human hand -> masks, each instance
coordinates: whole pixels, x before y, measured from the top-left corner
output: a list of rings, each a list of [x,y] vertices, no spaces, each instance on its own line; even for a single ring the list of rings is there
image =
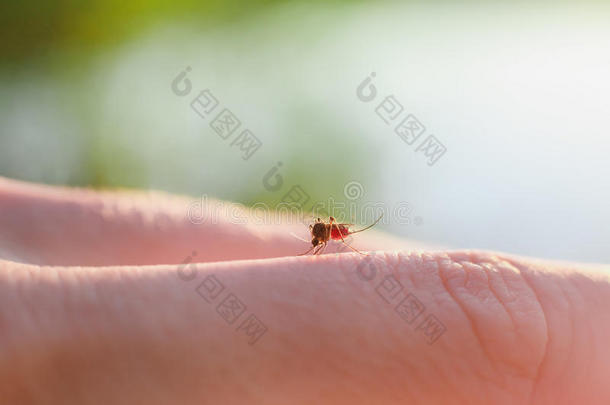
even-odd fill
[[[607,266],[547,262],[482,251],[421,251],[414,242],[388,237],[374,231],[359,234],[352,244],[360,250],[375,251],[366,257],[353,253],[335,253],[339,244],[331,245],[324,256],[293,257],[308,248],[289,234],[303,231],[302,225],[237,223],[228,215],[196,226],[186,218],[191,201],[170,195],[79,191],[0,180],[0,285],[0,397],[10,404],[186,403],[345,404],[397,403],[490,404],[606,404],[610,399],[610,351],[606,344],[610,337],[610,273]],[[232,294],[246,307],[234,322],[220,304]],[[415,313],[394,310],[408,293],[425,307],[414,321]],[[253,314],[267,332],[250,336],[242,323]],[[224,287],[215,297],[201,285],[213,279]],[[425,330],[427,316],[434,316],[445,329]],[[393,299],[392,279],[403,288]]]

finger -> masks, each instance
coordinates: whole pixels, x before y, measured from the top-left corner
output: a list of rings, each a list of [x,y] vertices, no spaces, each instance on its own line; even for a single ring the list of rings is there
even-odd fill
[[[538,404],[608,404],[610,320],[606,310],[610,304],[609,273],[595,273],[487,253],[455,252],[451,253],[405,253],[378,257],[372,265],[359,255],[354,254],[203,264],[180,268],[163,266],[144,268],[18,268],[5,264],[0,276],[0,318],[5,326],[0,373],[0,395],[10,403],[66,403],[186,403],[345,404],[349,403]],[[242,322],[254,314],[267,330],[252,345]],[[409,294],[424,307],[414,320],[417,304],[401,312],[395,308]],[[245,308],[236,320],[224,301],[232,295]],[[426,322],[433,316],[444,328],[430,328]],[[395,277],[402,287],[398,294],[387,277]]]
[[[306,250],[309,246],[291,236],[291,232],[307,237],[307,227],[297,218],[270,212],[257,214],[239,205],[214,200],[194,201],[188,198],[159,193],[95,191],[44,186],[0,179],[0,257],[10,260],[45,265],[135,265],[180,263],[185,257],[185,252],[196,257],[195,261],[204,262],[244,259],[254,259],[296,255]],[[355,245],[362,249],[391,248],[404,247],[406,241],[373,233],[359,235],[360,244]],[[329,252],[335,252],[337,247],[330,247]],[[422,245],[410,244],[415,248]]]

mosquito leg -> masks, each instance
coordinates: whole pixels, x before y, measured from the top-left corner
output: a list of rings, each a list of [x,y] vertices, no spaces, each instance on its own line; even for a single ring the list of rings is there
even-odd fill
[[[332,228],[333,226],[336,228],[343,243],[347,244],[343,237],[342,233],[338,225],[334,222],[334,218],[331,217],[330,222],[331,229],[330,232],[332,236]],[[330,235],[329,236],[330,238]]]
[[[319,255],[321,255],[324,251],[325,250],[328,243],[326,241],[322,246],[322,247],[318,252]]]
[[[316,250],[313,253],[313,255],[318,255],[322,251],[326,244],[324,243],[319,245],[318,245]]]
[[[353,251],[360,254],[364,256],[368,256],[368,254],[362,252],[356,249],[351,246],[346,242],[343,239],[342,242],[343,243],[349,248]]]
[[[304,253],[297,255],[298,256],[302,256],[306,255],[316,248],[316,246],[311,246],[313,247],[309,249],[309,250]]]

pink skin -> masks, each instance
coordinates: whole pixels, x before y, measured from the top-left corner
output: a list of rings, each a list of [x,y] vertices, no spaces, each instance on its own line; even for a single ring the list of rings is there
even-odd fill
[[[235,224],[224,215],[214,224],[193,225],[185,218],[190,200],[163,195],[82,191],[32,185],[0,179],[0,328],[0,402],[10,404],[203,404],[396,404],[610,404],[610,272],[609,267],[539,261],[497,253],[477,251],[413,251],[414,242],[390,238],[371,230],[353,237],[357,249],[384,249],[375,254],[373,269],[358,265],[367,259],[353,252],[310,257],[293,257],[309,247],[289,235],[291,231],[306,236],[306,226]],[[229,326],[215,309],[219,301],[208,303],[195,291],[207,275],[213,274],[248,307],[245,314],[255,314],[269,329],[253,346],[248,344],[246,335],[236,330],[241,319]],[[425,313],[410,326],[374,290],[387,275],[392,275],[425,305]],[[431,313],[446,326],[446,332],[431,346],[416,325]],[[179,266],[195,250],[197,264]],[[341,243],[332,242],[326,252],[333,252]],[[363,268],[370,281],[357,276]]]

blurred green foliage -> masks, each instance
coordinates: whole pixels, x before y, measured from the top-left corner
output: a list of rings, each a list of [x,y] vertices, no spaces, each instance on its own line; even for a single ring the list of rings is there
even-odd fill
[[[136,125],[139,119],[135,110],[113,111],[108,120],[108,107],[100,95],[120,97],[122,93],[108,90],[105,75],[109,65],[99,57],[109,55],[134,39],[145,37],[157,27],[170,24],[198,29],[202,32],[238,22],[254,20],[269,9],[287,2],[276,0],[232,1],[160,0],[127,2],[114,0],[95,0],[84,2],[69,0],[50,1],[27,0],[3,2],[0,8],[0,85],[4,87],[0,100],[6,117],[15,116],[33,108],[31,115],[38,114],[38,108],[56,115],[55,119],[15,118],[11,131],[16,129],[25,135],[0,134],[0,147],[4,148],[3,155],[20,156],[0,163],[0,175],[27,180],[102,188],[160,188],[168,191],[192,194],[211,193],[216,196],[251,204],[262,202],[274,205],[293,184],[302,185],[313,200],[325,200],[330,196],[342,201],[343,184],[353,180],[354,167],[364,165],[361,158],[366,155],[367,144],[343,141],[354,136],[345,125],[338,125],[325,105],[300,104],[296,98],[286,110],[291,124],[279,132],[289,132],[290,141],[265,147],[277,150],[277,158],[287,162],[283,174],[287,183],[282,191],[274,194],[264,190],[258,180],[256,186],[234,189],[229,179],[224,186],[192,183],[189,165],[181,162],[189,158],[199,170],[209,170],[231,154],[216,156],[216,163],[201,161],[197,154],[190,154],[181,137],[180,145],[172,144],[171,133],[161,140],[167,153],[160,154],[150,148],[145,137],[136,133],[148,131],[144,125],[127,136],[125,127]],[[274,28],[264,35],[279,37],[295,27],[290,22],[276,19]],[[312,2],[296,1],[289,4],[325,7],[358,1],[348,0],[322,1]],[[266,162],[243,170],[256,178],[266,171]],[[35,89],[21,106],[15,103],[25,88]],[[159,171],[150,170],[151,159],[156,167],[167,167],[166,178],[160,178]],[[22,123],[29,121],[36,123],[30,130],[39,133],[30,135]],[[212,148],[216,140],[208,133],[201,136]],[[75,153],[52,149],[74,144]],[[46,132],[44,125],[57,120],[58,127]],[[375,174],[364,171],[357,178],[361,181]],[[320,42],[324,35],[310,37]],[[74,163],[66,164],[64,159],[73,159]],[[46,136],[50,145],[41,142]]]
[[[151,28],[160,22],[176,20],[196,20],[202,27],[250,17],[254,14],[270,6],[286,2],[278,0],[163,0],[135,1],[109,0],[91,0],[87,1],[65,0],[52,1],[38,0],[24,0],[22,1],[4,1],[0,7],[0,48],[2,52],[1,64],[17,67],[27,59],[49,56],[54,52],[64,50],[76,50],[84,52],[93,52],[103,47],[117,45],[134,35]],[[334,0],[333,3],[348,3],[354,0]],[[316,0],[320,3],[329,3],[328,1]]]

